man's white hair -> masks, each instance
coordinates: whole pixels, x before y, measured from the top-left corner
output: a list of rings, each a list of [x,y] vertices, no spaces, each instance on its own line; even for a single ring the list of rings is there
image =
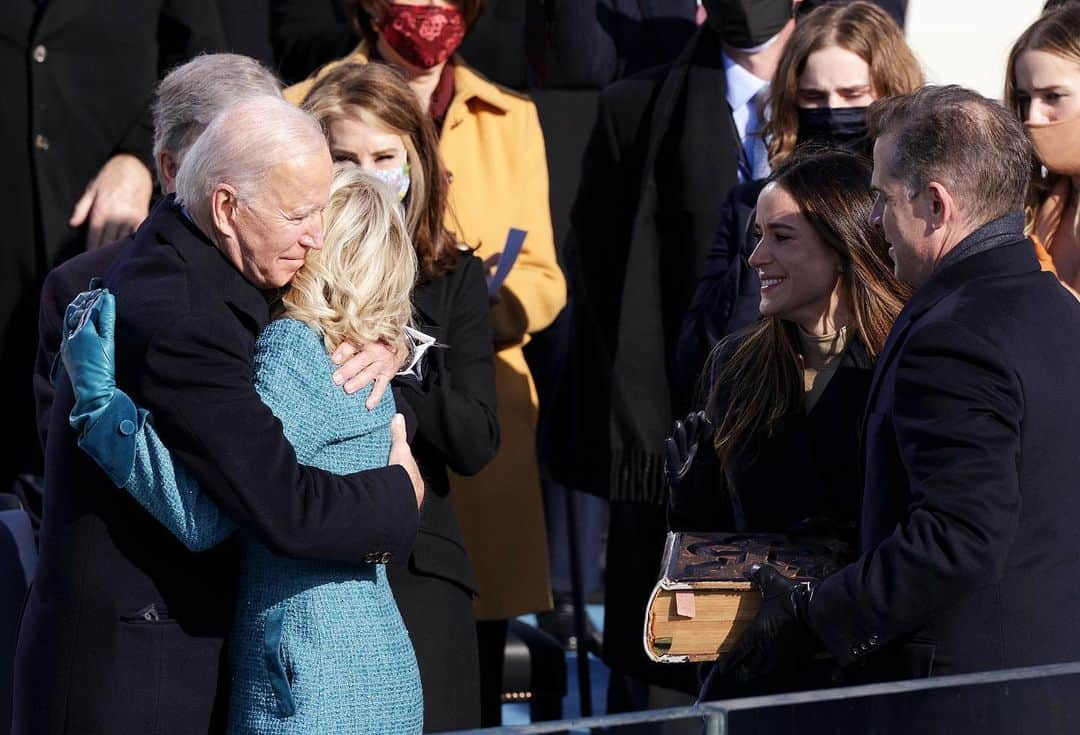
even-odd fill
[[[281,96],[281,84],[274,74],[256,60],[239,54],[219,53],[201,55],[175,68],[164,77],[157,88],[153,112],[154,135],[153,152],[155,163],[162,150],[171,153],[177,161],[181,161],[186,152],[215,116],[228,106],[248,97],[259,95]]]
[[[283,100],[280,96],[261,95],[244,99],[230,106],[216,116],[187,152],[177,174],[176,186],[177,200],[196,217],[205,214],[212,193],[219,184],[227,184],[233,188],[241,201],[253,201],[258,195],[263,181],[273,166],[297,157],[322,153],[329,156],[327,144],[320,125],[312,115]]]

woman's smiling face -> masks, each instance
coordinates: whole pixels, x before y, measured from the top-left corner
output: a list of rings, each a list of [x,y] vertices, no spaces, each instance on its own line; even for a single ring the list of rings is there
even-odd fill
[[[810,332],[834,308],[840,277],[841,257],[823,241],[804,216],[798,203],[791,194],[776,183],[771,183],[762,190],[757,202],[755,230],[758,242],[748,262],[757,271],[761,282],[760,312],[764,316],[773,316],[797,323]]]

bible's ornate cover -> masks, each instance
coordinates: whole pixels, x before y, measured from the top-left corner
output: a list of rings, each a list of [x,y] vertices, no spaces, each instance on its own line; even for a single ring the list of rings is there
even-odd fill
[[[660,583],[668,589],[676,589],[683,586],[697,586],[737,582],[748,584],[746,577],[754,564],[767,563],[777,567],[784,575],[797,581],[811,581],[823,578],[839,570],[851,555],[845,544],[835,539],[823,538],[795,538],[779,534],[725,534],[671,533],[668,537]]]

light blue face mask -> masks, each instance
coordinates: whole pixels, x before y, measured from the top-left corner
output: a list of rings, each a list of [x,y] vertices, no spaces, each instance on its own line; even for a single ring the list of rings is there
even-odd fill
[[[401,168],[397,169],[374,170],[369,173],[383,182],[397,195],[399,201],[403,201],[409,190],[411,182],[409,163],[404,163]]]

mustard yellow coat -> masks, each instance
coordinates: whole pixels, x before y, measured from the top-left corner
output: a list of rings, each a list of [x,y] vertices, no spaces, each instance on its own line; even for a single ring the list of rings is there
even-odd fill
[[[565,280],[556,260],[548,197],[548,177],[543,137],[535,106],[530,100],[488,81],[454,57],[455,96],[447,112],[440,140],[440,152],[450,177],[448,227],[483,260],[500,251],[511,226],[528,232],[521,252],[491,313],[496,336],[496,377],[501,440],[499,455],[477,477],[451,477],[452,497],[480,589],[475,607],[478,620],[497,620],[551,607],[547,545],[535,444],[537,394],[521,348],[532,333],[543,329],[553,321],[566,302]],[[312,78],[284,90],[287,99],[299,104],[319,75],[342,63],[367,63],[367,44],[362,44],[349,56],[324,67]]]

